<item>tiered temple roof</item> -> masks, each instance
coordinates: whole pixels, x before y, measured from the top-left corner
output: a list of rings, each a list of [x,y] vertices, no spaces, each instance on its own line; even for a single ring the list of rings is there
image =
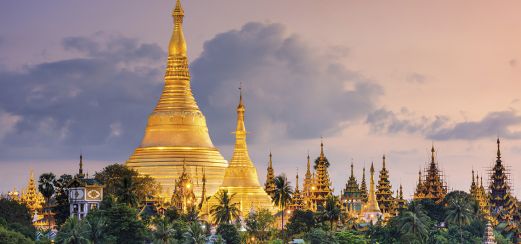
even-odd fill
[[[265,183],[264,188],[267,193],[272,197],[275,190],[275,183],[274,181],[275,175],[272,162],[272,154],[270,151],[269,158],[269,162],[267,170],[267,174]]]
[[[503,164],[501,159],[500,142],[499,137],[497,140],[497,157],[496,162],[490,173],[489,197],[492,214],[500,222],[504,222],[508,224],[512,228],[517,228],[513,221],[517,214],[516,203],[515,198],[511,195],[510,180],[508,176],[508,172]]]
[[[32,215],[36,212],[40,212],[41,211],[43,206],[45,202],[43,195],[39,192],[38,188],[35,182],[34,175],[33,171],[31,170],[29,179],[27,187],[23,190],[21,194],[20,201],[25,205],[26,205]]]
[[[386,167],[386,158],[383,154],[382,161],[382,169],[380,170],[379,179],[377,187],[376,195],[380,208],[382,212],[387,218],[390,215],[394,215],[395,211],[395,200],[393,194],[392,187],[389,178],[389,172]]]
[[[354,211],[358,212],[361,211],[362,202],[360,189],[356,179],[354,175],[354,167],[353,163],[351,163],[350,168],[350,176],[347,183],[346,184],[345,189],[342,190],[341,197],[341,203],[344,210],[349,211]]]
[[[425,171],[425,177],[426,178],[422,179],[420,171],[420,176],[419,181],[414,199],[430,199],[438,202],[444,198],[447,193],[447,187],[443,177],[442,172],[438,169],[438,165],[435,159],[435,150],[433,145],[431,152],[431,161],[428,167]]]
[[[306,208],[303,195],[299,188],[299,176],[297,171],[296,178],[296,182],[295,189],[293,193],[290,205],[287,207],[292,210],[301,210]]]
[[[360,194],[361,198],[364,203],[367,202],[368,197],[368,192],[366,182],[365,172],[365,168],[364,166],[363,171],[362,180],[360,186]]]
[[[173,194],[171,200],[171,204],[183,212],[186,213],[188,210],[196,205],[196,198],[194,192],[194,185],[191,176],[186,172],[185,161],[183,165],[183,170],[181,174],[177,180],[176,178]]]
[[[470,189],[470,194],[473,196],[477,203],[479,208],[480,213],[484,216],[484,218],[493,223],[496,223],[495,219],[491,218],[490,212],[490,208],[488,196],[483,186],[482,179],[481,177],[481,181],[479,176],[474,174],[476,173],[472,169],[472,181]]]
[[[328,168],[329,163],[324,153],[324,146],[321,141],[321,151],[319,156],[316,161],[316,176],[314,177],[314,181],[313,186],[316,188],[312,192],[312,198],[313,204],[317,207],[322,206],[328,196],[332,194],[333,190],[331,188],[331,182],[329,177]]]

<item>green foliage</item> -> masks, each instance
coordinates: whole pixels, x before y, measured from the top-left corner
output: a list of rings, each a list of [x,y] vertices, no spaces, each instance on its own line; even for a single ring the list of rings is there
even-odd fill
[[[68,199],[68,192],[67,187],[72,179],[72,175],[64,174],[54,181],[54,186],[55,192],[54,197],[56,201],[56,205],[52,208],[55,215],[54,217],[57,225],[61,225],[67,220],[70,215],[70,205]]]
[[[339,232],[335,233],[335,237],[336,241],[340,244],[364,244],[369,243],[369,240],[364,236],[354,231],[341,231],[343,232]]]
[[[35,242],[31,240],[31,239],[18,232],[6,229],[5,227],[1,226],[0,227],[0,243],[9,243],[26,244],[30,244]]]
[[[7,199],[0,199],[0,221],[6,229],[21,233],[26,236],[32,238],[34,237],[36,231],[32,224],[30,215],[28,210],[26,206],[16,201],[11,200]]]
[[[85,222],[81,221],[75,217],[70,217],[63,225],[58,233],[56,239],[56,243],[63,244],[90,244],[89,237],[89,233],[86,226]]]
[[[338,243],[335,238],[334,236],[320,228],[314,228],[308,233],[306,235],[305,239],[311,244],[320,244],[325,243],[332,244],[336,244]]]
[[[278,206],[281,211],[281,216],[282,236],[285,241],[284,230],[284,215],[286,206],[291,202],[291,198],[293,193],[293,191],[289,182],[284,174],[283,174],[274,178],[275,190],[274,189],[272,201],[276,206]]]
[[[87,231],[87,235],[92,244],[100,244],[109,242],[115,240],[115,237],[111,236],[107,234],[108,219],[105,217],[98,214],[88,214],[84,221],[86,226]]]
[[[290,218],[286,227],[290,236],[294,236],[300,233],[308,233],[311,229],[316,227],[316,222],[313,211],[307,210],[295,210]]]
[[[174,225],[167,220],[168,219],[163,218],[159,218],[152,221],[152,223],[153,227],[151,232],[154,243],[163,244],[175,243],[176,241],[175,234],[176,236],[176,231],[173,226]]]
[[[412,201],[409,205],[408,210],[411,211],[415,212],[417,211],[413,209],[418,205],[421,206],[421,207],[424,212],[434,223],[438,224],[444,221],[445,221],[445,208],[441,205],[436,204],[433,200],[427,199],[421,199],[423,200],[418,200]]]
[[[106,225],[105,232],[107,236],[112,236],[115,242],[120,243],[133,243],[140,242],[144,241],[145,237],[146,229],[142,221],[139,220],[137,216],[139,211],[122,204],[117,204],[110,208],[102,210],[94,211],[88,215],[95,215],[92,217],[101,218],[106,218]]]
[[[331,195],[326,198],[326,199],[324,207],[321,209],[319,213],[320,219],[325,221],[329,221],[330,231],[333,231],[334,224],[339,218],[341,213],[340,210],[340,205],[337,197]]]
[[[207,239],[207,237],[203,230],[198,222],[192,222],[189,226],[189,227],[188,231],[184,233],[183,238],[184,236],[184,243],[187,244],[205,244]]]
[[[218,204],[211,207],[210,213],[214,219],[216,224],[222,224],[226,223],[229,224],[234,220],[239,218],[240,214],[239,205],[237,202],[233,203],[232,201],[235,194],[229,195],[227,190],[222,190],[217,193],[214,197],[218,200]]]
[[[148,198],[157,194],[160,190],[160,186],[152,177],[139,175],[138,172],[123,165],[119,164],[113,164],[104,168],[102,171],[95,174],[95,179],[99,181],[105,185],[104,192],[104,196],[115,195],[117,199],[123,198],[121,201],[135,207],[135,202],[143,202]]]
[[[45,173],[41,175],[40,176],[38,182],[38,189],[42,194],[45,198],[48,204],[49,199],[53,196],[55,192],[54,183],[56,179],[56,176],[52,173]]]
[[[269,237],[269,233],[272,226],[275,220],[274,216],[272,215],[270,211],[266,209],[263,209],[257,212],[253,212],[249,214],[245,221],[246,228],[249,235],[254,237],[260,241],[266,241]]]
[[[226,244],[239,244],[241,243],[241,239],[239,233],[237,229],[233,224],[223,223],[218,226],[217,230],[217,234],[219,235],[225,240]]]

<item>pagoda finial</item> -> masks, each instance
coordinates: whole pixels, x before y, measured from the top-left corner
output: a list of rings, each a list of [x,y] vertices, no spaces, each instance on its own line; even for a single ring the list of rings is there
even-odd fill
[[[174,28],[170,42],[169,47],[169,56],[176,56],[187,57],[187,48],[182,27],[184,15],[184,11],[181,5],[180,0],[176,0],[176,5],[172,13],[174,21]]]
[[[475,178],[474,180],[475,173],[473,169],[472,172],[472,184],[475,184]]]
[[[85,176],[85,174],[83,172],[83,157],[81,152],[80,154],[79,168],[78,177],[80,178],[84,178]]]
[[[298,191],[299,185],[299,180],[298,169],[297,167],[296,180],[296,191]]]
[[[351,167],[350,165],[351,169],[351,177],[354,177],[354,166],[352,161],[351,163]]]
[[[324,146],[323,141],[323,137],[321,137],[321,142],[320,146],[321,146],[320,158],[322,158],[323,160],[324,156],[324,148],[323,150]]]
[[[419,171],[419,180],[418,178],[419,183],[422,183],[422,177],[421,168]]]
[[[307,173],[310,173],[310,157],[309,152],[308,150],[307,161]]]
[[[499,160],[501,159],[500,144],[500,140],[498,136],[497,141],[497,159]]]
[[[383,169],[386,169],[386,157],[384,153],[382,158],[383,160]]]
[[[272,168],[272,154],[270,150],[269,157],[269,166],[267,167]]]
[[[434,145],[432,145],[431,152],[431,163],[434,163],[435,161],[435,152]]]

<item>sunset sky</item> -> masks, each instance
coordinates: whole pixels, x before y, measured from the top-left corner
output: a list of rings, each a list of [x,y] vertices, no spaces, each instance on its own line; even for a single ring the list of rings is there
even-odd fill
[[[460,1],[390,1],[386,2],[290,0],[286,1],[184,0],[185,18],[184,31],[191,63],[192,89],[200,107],[206,117],[213,141],[227,159],[231,157],[239,83],[243,82],[250,153],[257,167],[260,180],[264,182],[269,151],[272,151],[276,174],[283,172],[293,181],[296,170],[304,174],[307,152],[314,158],[319,154],[321,135],[331,166],[329,171],[337,194],[347,181],[350,163],[354,162],[357,176],[374,161],[377,172],[381,167],[381,156],[386,153],[393,189],[402,183],[407,198],[411,197],[417,182],[417,173],[428,161],[432,143],[438,151],[438,162],[445,174],[450,189],[469,191],[472,168],[485,176],[495,159],[497,135],[501,138],[503,162],[509,167],[516,197],[521,195],[521,148],[521,1]],[[171,11],[175,1],[100,0],[80,1],[55,0],[49,1],[3,1],[0,5],[0,183],[0,193],[25,186],[31,168],[38,175],[43,172],[70,173],[76,172],[79,154],[83,152],[87,169],[90,175],[111,163],[125,161],[142,139],[147,117],[155,105],[161,92],[167,45],[172,29]]]

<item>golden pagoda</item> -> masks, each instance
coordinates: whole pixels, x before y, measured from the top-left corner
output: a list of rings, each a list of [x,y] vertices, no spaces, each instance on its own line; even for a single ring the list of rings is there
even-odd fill
[[[228,167],[225,172],[223,183],[219,188],[219,191],[227,190],[230,195],[234,195],[232,202],[239,203],[241,213],[244,217],[248,214],[248,210],[253,209],[267,209],[273,213],[277,210],[272,203],[272,199],[266,192],[259,182],[256,168],[250,158],[247,146],[246,138],[247,134],[244,117],[245,109],[242,98],[242,90],[241,91],[239,103],[237,110],[237,125],[235,133],[236,140],[233,154]],[[213,196],[209,201],[210,208],[218,203],[218,200]]]
[[[482,184],[482,179],[481,177],[481,181],[478,175],[474,179],[475,173],[473,169],[472,172],[472,181],[470,191],[470,193],[476,201],[480,212],[483,216],[486,219],[490,222],[497,224],[497,221],[493,218],[491,216],[490,212],[490,208],[488,196],[485,189]]]
[[[421,173],[418,185],[416,190],[415,199],[429,199],[438,202],[442,200],[447,194],[447,186],[444,180],[442,172],[438,169],[438,165],[435,159],[435,150],[433,145],[431,151],[431,161],[426,171],[425,179],[421,179]]]
[[[207,171],[207,180],[206,185],[208,194],[214,194],[222,182],[227,163],[220,153],[213,144],[209,135],[206,121],[195,100],[190,85],[190,75],[188,66],[187,49],[182,27],[184,14],[180,1],[177,0],[175,8],[172,14],[174,21],[174,27],[168,50],[168,55],[163,92],[154,110],[149,116],[143,139],[140,145],[129,158],[126,165],[136,170],[141,174],[148,175],[152,177],[161,184],[162,190],[161,198],[168,199],[174,187],[175,180],[183,173],[183,160],[187,159],[186,171],[193,173],[196,167],[204,167]],[[199,197],[202,191],[201,186],[194,186],[194,193]]]
[[[307,169],[304,180],[303,187],[303,194],[304,202],[306,209],[313,209],[312,198],[312,193],[315,187],[314,188],[313,181],[313,175],[311,171],[310,162],[310,157],[308,152],[307,161]]]
[[[26,205],[29,210],[31,214],[34,214],[41,211],[43,206],[45,202],[45,200],[43,196],[39,191],[36,185],[34,178],[34,174],[32,170],[31,169],[30,176],[27,187],[23,190],[21,195],[20,200],[24,205]]]
[[[324,145],[321,141],[321,149],[320,156],[316,160],[316,178],[314,175],[312,182],[311,199],[314,210],[317,210],[318,206],[322,206],[328,196],[332,194],[333,190],[331,188],[331,183],[327,169],[329,165],[329,162],[324,153]]]
[[[175,185],[171,200],[171,204],[179,210],[185,213],[192,207],[196,206],[196,198],[193,189],[194,185],[190,176],[186,171],[186,162],[183,162],[183,170],[179,178],[175,181]]]
[[[386,218],[390,217],[390,216],[394,215],[395,211],[395,205],[394,207],[395,200],[392,195],[393,193],[391,188],[392,188],[389,178],[389,172],[386,167],[386,158],[384,154],[382,160],[382,168],[380,171],[376,194],[380,209],[384,214]]]
[[[305,204],[302,192],[299,189],[299,178],[298,173],[297,171],[296,178],[296,184],[295,189],[293,193],[290,205],[288,206],[291,211],[297,210],[301,210],[305,209]]]
[[[363,220],[367,223],[371,222],[371,223],[375,224],[378,220],[382,218],[382,213],[379,207],[378,201],[377,200],[375,191],[374,172],[375,172],[374,167],[372,162],[370,170],[370,182],[367,203],[364,204],[361,215],[362,215]]]
[[[365,173],[365,165],[363,168],[362,180],[360,186],[360,196],[363,202],[366,203],[367,201],[368,192],[367,189]]]
[[[270,151],[269,158],[269,164],[268,164],[266,180],[264,188],[267,193],[272,197],[275,190],[275,184],[274,180],[275,176],[274,171],[272,164],[272,154]]]

